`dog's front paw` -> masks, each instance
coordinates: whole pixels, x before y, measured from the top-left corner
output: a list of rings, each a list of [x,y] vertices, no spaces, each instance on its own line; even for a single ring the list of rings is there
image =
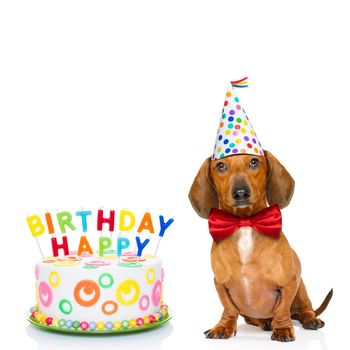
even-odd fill
[[[316,330],[320,328],[324,327],[325,323],[322,320],[315,317],[316,318],[305,319],[301,320],[301,321],[303,328],[312,330]]]
[[[215,327],[204,332],[206,338],[215,339],[226,339],[232,336],[233,334],[235,337],[237,330],[232,327],[226,327],[218,325]]]
[[[288,328],[273,329],[273,332],[271,338],[273,340],[284,342],[288,342],[296,340],[295,339],[294,335],[294,331],[292,327],[286,327]]]

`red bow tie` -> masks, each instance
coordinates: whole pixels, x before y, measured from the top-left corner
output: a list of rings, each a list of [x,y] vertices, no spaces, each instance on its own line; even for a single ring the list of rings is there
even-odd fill
[[[282,226],[282,219],[281,212],[277,204],[264,209],[250,217],[243,217],[243,218],[235,216],[225,211],[216,208],[212,208],[208,218],[209,226],[209,230],[213,240],[217,242],[226,238],[243,226],[249,226],[259,233],[276,239],[279,238]]]

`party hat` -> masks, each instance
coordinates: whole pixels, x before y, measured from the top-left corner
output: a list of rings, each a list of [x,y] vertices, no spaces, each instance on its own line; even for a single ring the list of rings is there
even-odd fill
[[[231,81],[228,87],[218,131],[214,148],[212,159],[218,159],[234,155],[243,154],[250,154],[258,156],[262,156],[264,153],[260,143],[248,118],[235,92],[234,88],[240,88],[247,87],[247,77],[238,81]]]

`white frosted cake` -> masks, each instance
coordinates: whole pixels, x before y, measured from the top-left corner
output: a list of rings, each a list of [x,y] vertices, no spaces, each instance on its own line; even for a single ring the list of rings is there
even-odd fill
[[[62,257],[45,259],[37,264],[35,269],[37,305],[31,309],[31,316],[35,321],[48,326],[64,329],[99,332],[138,327],[143,327],[167,317],[167,306],[162,303],[162,290],[164,274],[160,258],[148,255],[138,258],[130,253],[120,258],[115,255],[101,257],[87,254],[80,256],[73,255]]]

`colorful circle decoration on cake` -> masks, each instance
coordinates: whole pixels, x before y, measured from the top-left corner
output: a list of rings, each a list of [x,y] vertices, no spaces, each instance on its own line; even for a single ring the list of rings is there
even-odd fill
[[[95,330],[97,326],[96,322],[92,321],[89,323],[89,328],[92,332],[93,331]]]
[[[97,266],[90,265],[86,265],[82,267],[85,269],[96,269],[99,267]]]
[[[103,266],[107,266],[111,264],[110,262],[102,260],[94,260],[84,263],[89,266],[96,266],[98,267]]]
[[[39,285],[39,297],[40,301],[44,306],[48,307],[51,305],[53,297],[52,295],[52,291],[49,285],[45,282],[41,282]]]
[[[161,298],[162,288],[161,282],[159,279],[155,284],[152,291],[152,301],[154,306],[158,306],[160,302]]]
[[[144,311],[148,309],[150,304],[150,299],[148,295],[144,295],[140,298],[139,303],[139,308]]]
[[[100,286],[104,288],[108,288],[112,286],[114,282],[114,280],[111,274],[109,273],[104,273],[102,274],[101,274],[98,280]],[[107,283],[106,281],[107,278]]]
[[[55,266],[67,266],[65,267],[77,266],[79,265],[79,261],[77,260],[60,260],[62,261],[57,261],[52,264]]]
[[[140,267],[144,266],[140,263],[138,262],[121,262],[117,264],[117,266],[126,267],[130,267],[132,268],[136,267]]]
[[[52,271],[49,276],[49,282],[52,287],[58,287],[60,283],[60,276],[57,271]]]
[[[155,275],[154,269],[152,268],[150,268],[146,271],[145,278],[148,284],[152,284],[155,280],[156,276]]]
[[[106,315],[111,315],[117,312],[118,308],[118,304],[110,299],[102,304],[102,312]],[[108,311],[107,309],[108,307]]]
[[[72,312],[73,308],[72,309],[72,304],[69,300],[65,299],[62,299],[59,303],[59,307],[60,311],[66,315],[68,315]]]
[[[86,322],[84,321],[80,323],[80,326],[83,331],[85,331],[89,328],[89,324]]]
[[[59,261],[80,261],[80,258],[78,256],[74,256],[68,255],[69,256],[59,257],[56,259]],[[70,253],[71,255],[71,252]]]
[[[134,256],[130,256],[123,258],[122,261],[129,262],[141,262],[145,261],[145,258]]]
[[[113,321],[115,322],[107,321],[106,322],[100,321],[83,321],[68,319],[59,319],[48,316],[38,311],[36,307],[30,309],[31,315],[29,321],[40,327],[53,330],[68,330],[71,332],[98,332],[105,333],[106,331],[109,333],[122,333],[126,331],[130,331],[132,329],[141,330],[145,327],[149,327],[155,325],[165,323],[161,320],[167,321],[170,318],[167,312],[167,305],[163,304],[160,308],[161,311],[141,317],[138,317],[130,319],[125,319],[121,321]]]
[[[134,304],[138,299],[140,294],[140,288],[137,282],[131,279],[125,279],[118,287],[116,293],[116,298],[119,303],[123,305],[129,306]],[[124,295],[128,295],[128,298],[125,298]]]
[[[100,321],[101,322],[97,322],[96,326],[98,330],[102,330],[106,327],[105,326],[104,322]]]
[[[74,297],[78,304],[85,307],[89,307],[93,305],[99,300],[100,294],[100,289],[99,287],[94,281],[90,280],[81,280],[76,286],[74,290]],[[84,299],[81,295],[81,294],[85,294],[87,296],[91,296],[90,298]]]

